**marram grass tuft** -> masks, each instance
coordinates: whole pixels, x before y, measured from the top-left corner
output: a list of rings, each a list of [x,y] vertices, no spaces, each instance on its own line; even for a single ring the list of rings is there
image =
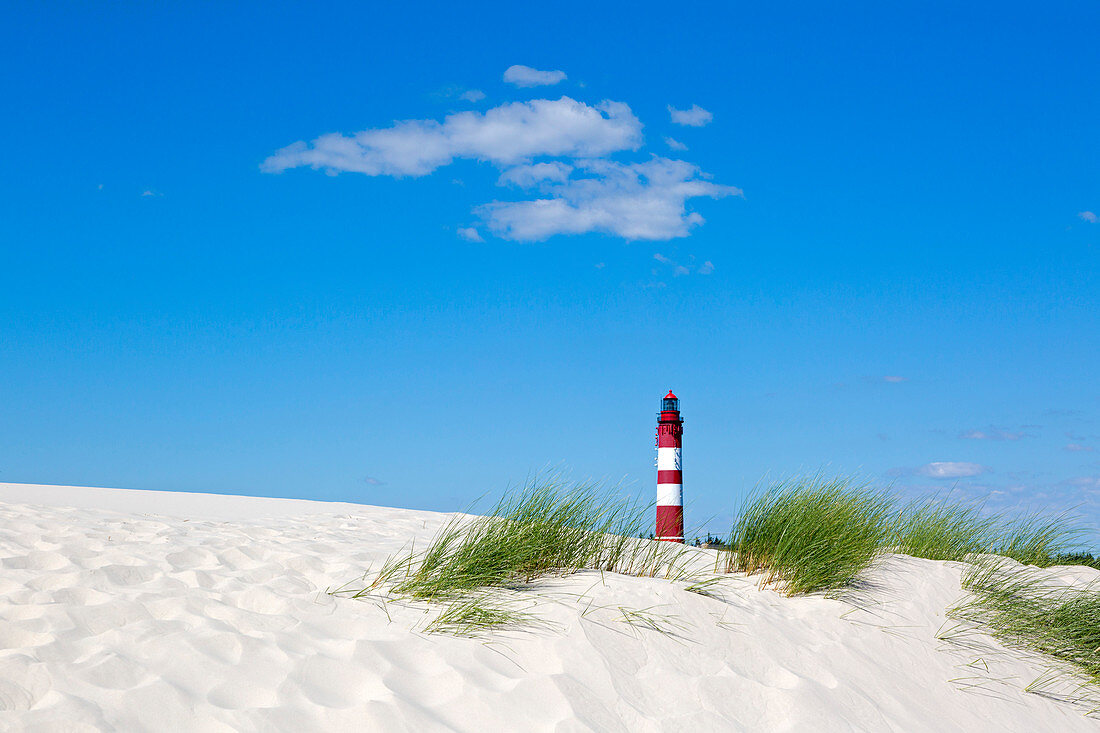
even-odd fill
[[[894,551],[915,557],[936,560],[963,561],[973,554],[990,552],[994,546],[1000,522],[997,516],[983,516],[980,505],[944,501],[934,496],[912,502],[906,505],[891,522],[890,543]]]
[[[727,558],[727,572],[763,573],[762,586],[773,585],[789,595],[835,590],[851,584],[880,554],[887,538],[892,503],[888,494],[847,478],[807,477],[783,481],[748,498],[731,533]]]
[[[534,624],[535,616],[511,610],[486,591],[497,589],[522,590],[544,576],[565,576],[585,569],[675,580],[694,579],[688,568],[694,550],[677,544],[635,538],[650,519],[651,508],[595,485],[571,483],[552,475],[532,478],[522,488],[506,493],[487,516],[454,518],[441,528],[423,551],[411,550],[389,557],[368,587],[358,591],[339,590],[357,597],[384,591],[397,597],[443,604],[445,609],[425,630],[471,635],[501,626]]]
[[[1100,588],[1095,583],[1087,586],[1066,586],[1034,568],[1023,567],[1003,558],[990,557],[982,559],[970,567],[962,577],[962,586],[972,594],[968,601],[950,610],[948,615],[978,625],[1008,645],[1043,653],[1061,662],[1068,663],[1094,685],[1100,684]]]

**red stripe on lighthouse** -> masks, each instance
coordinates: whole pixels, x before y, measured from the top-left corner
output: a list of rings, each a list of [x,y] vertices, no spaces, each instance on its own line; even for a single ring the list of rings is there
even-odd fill
[[[683,542],[683,506],[658,506],[656,517],[656,539],[664,541]]]
[[[657,484],[682,484],[682,470],[658,470]]]

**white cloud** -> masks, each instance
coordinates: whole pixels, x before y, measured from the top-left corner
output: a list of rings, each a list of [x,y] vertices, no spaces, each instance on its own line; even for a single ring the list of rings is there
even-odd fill
[[[385,485],[385,482],[378,479],[370,476],[366,476],[363,480],[366,484],[374,486],[378,486]]]
[[[695,164],[654,155],[644,163],[609,159],[614,154],[642,147],[642,124],[627,104],[608,100],[592,105],[563,96],[558,100],[542,99],[501,104],[484,111],[461,111],[436,119],[400,120],[389,126],[352,133],[330,133],[280,149],[263,161],[261,170],[275,174],[291,168],[308,167],[333,175],[349,171],[371,176],[425,176],[460,159],[487,162],[501,170],[496,184],[526,191],[526,200],[498,200],[473,208],[485,226],[458,228],[459,237],[479,242],[486,231],[501,238],[518,241],[541,241],[560,234],[604,233],[632,240],[665,240],[686,236],[705,220],[687,207],[689,198],[741,196],[740,188],[715,183]],[[680,268],[710,274],[714,265],[696,266],[693,260]],[[460,96],[471,100],[481,92],[469,89]],[[682,113],[708,116],[707,111],[695,108]],[[511,74],[534,70],[513,66]],[[671,146],[686,147],[669,138]]]
[[[519,87],[530,87],[557,84],[567,78],[566,74],[560,70],[548,71],[543,71],[522,65],[513,65],[504,72],[503,80]]]
[[[908,381],[908,378],[900,376],[894,375],[888,375],[883,377],[883,381],[890,383],[902,383]]]
[[[669,105],[668,108],[672,122],[679,125],[698,127],[708,124],[713,118],[713,114],[697,105],[693,104],[691,108],[686,110],[678,110]]]
[[[682,264],[660,253],[654,253],[653,259],[672,268],[672,273],[673,277],[691,275],[695,260],[694,254],[689,256],[689,265]],[[708,275],[714,271],[714,264],[708,261],[694,270],[697,274]],[[658,275],[658,269],[652,271],[653,275]]]
[[[979,440],[1006,441],[1015,441],[1028,436],[1022,432],[1013,432],[996,428],[989,428],[985,430],[971,430],[962,432],[959,437],[962,439]]]
[[[278,151],[263,162],[262,171],[276,173],[291,168],[307,166],[334,174],[341,172],[358,172],[368,175],[423,176],[459,158],[482,160],[502,165],[515,164],[537,156],[565,156],[598,157],[617,151],[637,149],[641,144],[641,123],[625,103],[607,101],[591,106],[564,96],[558,100],[539,99],[500,105],[484,112],[468,111],[448,115],[441,123],[434,120],[412,120],[396,122],[392,127],[367,130],[349,135],[334,133],[323,135],[310,142],[299,141]]]
[[[685,144],[674,139],[669,136],[664,137],[664,141],[669,148],[676,151],[684,151],[688,150],[688,146]]]
[[[550,198],[513,202],[494,202],[475,209],[495,235],[507,239],[521,241],[541,241],[558,234],[608,233],[630,240],[663,240],[687,236],[692,228],[704,222],[699,213],[687,212],[686,200],[697,197],[715,198],[742,194],[739,189],[706,181],[697,167],[685,162],[656,157],[644,163],[627,164],[606,160],[577,161],[576,170],[591,174],[545,187]]]
[[[486,95],[483,91],[476,89],[470,89],[459,95],[459,99],[473,103],[480,101],[485,99]]]
[[[917,470],[920,475],[941,479],[958,478],[976,476],[986,472],[986,468],[980,464],[965,462],[932,462]]]
[[[552,162],[520,165],[508,169],[503,172],[498,180],[499,185],[513,184],[522,188],[530,188],[544,181],[557,182],[564,182],[573,170],[572,166],[556,161]]]
[[[1070,443],[1065,446],[1065,451],[1076,452],[1091,452],[1094,450],[1092,447],[1081,444],[1075,443]]]
[[[1078,217],[1086,222],[1091,223],[1097,223],[1100,219],[1097,214],[1091,211],[1083,211],[1078,213]]]

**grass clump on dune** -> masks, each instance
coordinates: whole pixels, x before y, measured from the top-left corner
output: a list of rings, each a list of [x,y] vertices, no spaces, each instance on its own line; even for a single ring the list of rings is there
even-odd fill
[[[483,594],[473,594],[446,603],[441,612],[425,625],[424,630],[429,633],[448,633],[453,635],[476,637],[488,629],[508,626],[538,626],[540,621],[533,614],[512,608],[502,603],[497,599],[487,597]]]
[[[1068,557],[1082,531],[1074,525],[1066,514],[1051,516],[1040,514],[986,515],[981,504],[951,502],[932,497],[915,501],[905,506],[891,523],[891,549],[911,556],[935,560],[965,561],[981,554],[999,555],[1013,559],[1023,564],[1044,567],[1059,563],[1059,557]]]
[[[674,555],[681,553],[683,547],[637,540],[632,537],[648,518],[648,508],[587,484],[569,484],[554,478],[530,481],[520,490],[506,494],[489,515],[466,521],[453,519],[433,539],[426,550],[418,556],[411,554],[398,564],[403,571],[392,587],[393,593],[426,600],[454,597],[477,589],[523,585],[550,574],[565,575],[584,569],[626,572],[637,575],[677,574]]]
[[[1073,666],[1094,684],[1100,683],[1100,591],[1095,584],[1083,587],[1066,586],[1033,569],[1022,568],[1004,559],[988,558],[971,567],[962,577],[963,587],[973,594],[970,601],[949,611],[953,617],[977,624],[1008,645],[1042,653]]]
[[[510,610],[487,591],[494,589],[522,589],[546,575],[562,576],[588,569],[677,580],[689,577],[686,565],[690,552],[681,545],[634,538],[649,521],[650,508],[594,485],[569,483],[557,476],[536,477],[517,490],[506,493],[487,516],[454,518],[445,525],[421,552],[411,549],[388,559],[369,587],[357,591],[339,590],[358,598],[384,589],[393,596],[445,604],[442,614],[427,626],[427,630],[467,634],[504,625],[529,624],[535,617]]]
[[[892,549],[903,554],[926,559],[962,561],[972,554],[990,552],[997,536],[999,520],[993,516],[983,516],[980,505],[949,502],[934,497],[911,502],[902,509],[892,523],[891,534]]]
[[[614,528],[621,506],[609,506],[589,487],[578,487],[564,493],[555,483],[528,485],[522,492],[505,496],[489,515],[466,522],[456,519],[447,524],[432,541],[420,560],[392,589],[396,593],[419,599],[447,598],[479,588],[525,583],[552,572],[571,572],[592,562],[603,544],[599,533]]]
[[[789,479],[748,498],[731,533],[727,558],[727,572],[764,573],[762,586],[775,585],[789,595],[834,590],[851,584],[858,574],[868,567],[881,551],[888,534],[891,500],[887,494],[844,477],[828,479],[813,477]]]
[[[990,553],[1013,559],[1023,564],[1047,567],[1059,563],[1058,557],[1068,554],[1075,549],[1084,531],[1072,523],[1066,513],[1057,515],[1027,514],[1001,522],[1000,535]]]

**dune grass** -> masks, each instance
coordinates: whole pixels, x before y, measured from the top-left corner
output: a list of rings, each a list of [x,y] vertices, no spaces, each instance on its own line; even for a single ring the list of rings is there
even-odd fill
[[[635,575],[679,577],[687,571],[677,560],[683,551],[682,546],[635,540],[632,535],[648,520],[649,507],[590,484],[571,484],[553,478],[532,480],[519,490],[507,493],[488,515],[467,521],[457,518],[446,524],[420,556],[411,552],[395,564],[399,572],[391,575],[393,593],[423,600],[447,599],[482,588],[523,586],[547,575],[567,575],[583,569],[603,570]]]
[[[533,627],[544,625],[538,617],[531,613],[514,608],[499,598],[492,597],[484,593],[478,593],[459,597],[444,604],[441,611],[424,626],[426,633],[444,633],[457,636],[476,637],[483,635],[487,630],[505,627]]]
[[[421,552],[413,548],[389,557],[367,588],[338,591],[357,597],[383,591],[398,597],[443,604],[443,611],[425,629],[469,635],[501,626],[530,625],[535,616],[508,609],[499,598],[484,591],[494,589],[523,590],[544,576],[565,576],[585,569],[676,580],[690,580],[689,562],[692,551],[678,544],[641,540],[634,537],[650,520],[651,508],[598,485],[568,482],[556,475],[534,477],[517,490],[507,492],[486,516],[456,517],[442,527]]]
[[[1052,515],[1030,513],[1001,519],[999,537],[989,552],[1013,559],[1023,564],[1047,567],[1058,563],[1058,558],[1069,554],[1078,547],[1084,531],[1081,527],[1076,526],[1067,513]]]
[[[763,573],[762,586],[774,585],[788,595],[835,590],[850,584],[881,552],[888,534],[892,502],[886,493],[848,478],[824,478],[816,476],[790,479],[751,495],[745,502],[727,543],[732,550],[726,552],[727,572]]]
[[[1081,538],[1082,530],[1076,526],[1067,513],[1049,515],[1037,513],[1007,514],[987,514],[980,503],[951,502],[934,496],[911,502],[899,511],[891,523],[891,550],[923,559],[965,561],[979,555],[998,555],[1011,558],[1023,564],[1046,567],[1058,563],[1060,557],[1068,557]]]
[[[503,595],[486,591],[529,589],[541,578],[594,570],[681,581],[690,592],[713,596],[716,579],[699,574],[697,551],[682,545],[636,538],[652,521],[652,508],[599,485],[569,482],[553,474],[537,476],[504,496],[485,516],[459,515],[443,526],[422,550],[411,547],[388,558],[365,588],[334,591],[359,597],[373,594],[436,603],[443,609],[426,630],[470,635],[503,626],[538,624],[535,616],[505,604]],[[787,479],[750,495],[742,506],[725,549],[719,551],[714,571],[761,573],[761,587],[772,586],[789,595],[836,591],[849,586],[885,551],[938,560],[973,561],[997,554],[1044,568],[1068,556],[1079,533],[1064,515],[986,515],[981,505],[930,497],[898,507],[891,494],[850,478],[816,476]]]
[[[990,552],[998,534],[999,517],[983,515],[981,505],[952,502],[934,496],[911,502],[901,509],[891,523],[891,549],[910,556],[935,560],[962,561],[973,554]]]
[[[984,555],[1000,555],[1028,565],[1048,567],[1075,549],[1082,534],[1066,513],[1051,516],[1037,513],[1014,515],[985,513],[983,505],[933,496],[911,501],[899,509],[892,495],[850,478],[813,476],[788,479],[750,495],[742,507],[724,552],[727,572],[763,573],[762,586],[774,585],[790,595],[837,590],[849,585],[883,552],[896,552],[926,559],[964,561]]]
[[[985,558],[970,567],[962,578],[963,587],[972,593],[971,600],[948,611],[952,617],[977,624],[1008,645],[1046,654],[1075,668],[1093,685],[1100,684],[1100,589],[1095,584],[1083,587],[1065,586],[1037,570],[1019,567],[1001,558]]]

